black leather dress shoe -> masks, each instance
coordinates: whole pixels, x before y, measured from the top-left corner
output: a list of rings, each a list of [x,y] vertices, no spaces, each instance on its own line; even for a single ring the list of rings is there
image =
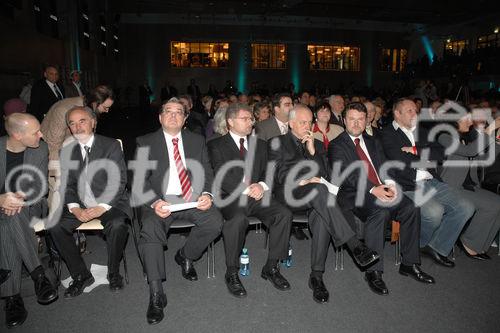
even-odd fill
[[[27,317],[27,312],[24,306],[23,301],[19,294],[9,297],[7,297],[5,301],[6,321],[6,325],[8,328],[12,328],[20,326],[23,324]]]
[[[81,276],[83,275],[78,275],[70,284],[68,288],[66,290],[64,294],[64,297],[70,299],[68,298],[73,298],[78,296],[82,294],[85,287],[92,285],[95,281],[93,276],[91,275]]]
[[[321,304],[326,303],[329,301],[329,294],[328,290],[327,290],[322,278],[310,276],[308,284],[310,289],[313,291],[313,298],[316,302]]]
[[[277,289],[282,291],[289,290],[291,287],[289,283],[280,273],[278,264],[269,269],[268,270],[265,266],[261,273],[261,277],[266,280],[269,280],[273,285]]]
[[[389,292],[387,287],[385,283],[382,278],[382,272],[380,271],[369,271],[365,273],[365,280],[367,281],[368,285],[373,292],[379,295],[387,295]]]
[[[164,317],[164,313],[163,309],[167,306],[167,299],[165,293],[154,293],[150,295],[150,300],[147,312],[147,322],[152,325],[156,324],[162,321]]]
[[[109,285],[109,289],[113,292],[117,292],[121,290],[123,290],[124,286],[123,277],[118,273],[110,273],[108,277]]]
[[[420,249],[421,253],[426,256],[434,260],[436,263],[445,267],[451,268],[455,266],[455,263],[446,257],[436,252],[435,250],[428,246],[424,246],[426,247]]]
[[[246,297],[247,293],[240,279],[239,280],[238,272],[233,272],[225,275],[225,282],[228,289],[231,295],[232,295],[239,298]]]
[[[363,244],[361,242],[352,252],[352,254],[355,260],[359,266],[363,267],[369,265],[379,259],[380,255],[375,251],[372,250]]]
[[[52,285],[48,279],[44,274],[41,274],[35,279],[34,284],[35,291],[38,303],[45,305],[50,303],[54,301],[58,298],[58,293],[56,289]]]
[[[11,272],[10,270],[0,269],[0,285],[4,283],[10,276]]]
[[[293,227],[292,230],[291,234],[298,240],[306,240],[310,238],[305,234],[304,229],[296,227]]]
[[[410,265],[408,265],[400,264],[399,272],[400,274],[405,276],[409,276],[418,281],[424,283],[430,284],[434,284],[435,282],[434,278],[421,270],[420,266],[416,264]]]
[[[485,260],[491,260],[491,257],[486,253],[481,253],[477,255],[481,257]]]
[[[482,261],[487,259],[479,253],[475,254],[474,255],[469,253],[460,240],[459,242],[458,240],[457,245],[462,252],[468,257],[472,259],[480,260]]]
[[[180,250],[178,250],[174,258],[176,262],[180,267],[181,265],[182,276],[186,279],[190,281],[194,281],[198,280],[197,272],[196,271],[194,267],[193,261],[185,257],[181,254]]]

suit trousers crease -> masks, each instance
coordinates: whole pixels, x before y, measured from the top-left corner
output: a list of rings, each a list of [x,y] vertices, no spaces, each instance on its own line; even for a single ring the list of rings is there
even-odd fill
[[[354,236],[355,238],[355,233],[351,226],[354,222],[350,222],[345,218],[350,216],[344,213],[338,204],[332,205],[328,202],[336,199],[328,191],[325,185],[321,184],[309,184],[297,187],[293,191],[293,195],[296,200],[303,198],[314,190],[318,192],[311,200],[301,207],[289,207],[293,212],[297,212],[307,210],[309,214],[308,215],[309,226],[312,234],[311,251],[311,269],[317,271],[324,271],[330,239],[331,238],[336,247],[341,246]],[[286,201],[282,194],[280,201],[285,203]]]
[[[79,227],[82,223],[72,214],[69,211],[65,210],[61,219],[57,225],[50,229],[51,236],[61,256],[66,263],[71,276],[74,280],[78,275],[87,276],[90,272],[86,265],[74,240],[73,235],[74,230]],[[104,228],[103,232],[105,233],[108,253],[108,274],[119,272],[119,265],[122,258],[128,235],[128,227],[125,222],[126,215],[121,211],[113,207],[99,218]]]
[[[220,208],[226,220],[222,229],[226,259],[226,266],[233,269],[239,267],[239,256],[244,245],[249,221],[248,217],[257,217],[267,227],[269,234],[269,248],[268,259],[277,260],[286,259],[288,252],[289,239],[292,221],[292,213],[272,198],[268,206],[263,205],[264,198],[258,201],[249,197],[245,206],[239,206],[240,197],[225,208]],[[271,195],[267,193],[264,195]]]
[[[11,270],[11,277],[0,286],[0,296],[5,297],[15,295],[19,293],[21,289],[21,276],[23,262],[29,272],[32,272],[35,268],[41,265],[40,261],[38,257],[36,239],[34,230],[29,226],[30,218],[29,213],[29,209],[25,207],[17,214],[13,216],[8,216],[0,212],[0,268]]]
[[[167,244],[168,231],[172,223],[176,220],[180,220],[192,222],[195,226],[191,228],[190,233],[183,247],[184,254],[188,259],[195,260],[199,258],[210,244],[221,233],[223,218],[219,211],[213,206],[206,211],[202,211],[195,208],[172,213],[169,217],[163,219],[157,216],[152,208],[145,206],[141,207],[142,225],[139,241],[139,250],[149,282],[157,280],[166,280],[164,248]]]
[[[403,196],[401,202],[395,206],[387,207],[383,207],[379,206],[373,201],[368,202],[366,206],[360,209],[355,208],[354,213],[364,221],[364,236],[366,246],[376,251],[381,255],[379,260],[367,269],[367,271],[383,271],[384,266],[383,253],[384,255],[385,238],[387,227],[392,220],[397,220],[400,224],[400,238],[402,263],[406,265],[420,264],[419,246],[420,230],[420,215],[419,210],[407,197]]]

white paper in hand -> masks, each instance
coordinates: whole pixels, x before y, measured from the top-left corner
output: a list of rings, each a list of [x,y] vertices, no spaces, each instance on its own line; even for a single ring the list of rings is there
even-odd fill
[[[186,203],[183,203],[170,205],[166,205],[162,206],[162,209],[169,209],[171,213],[172,212],[175,212],[190,209],[195,208],[198,206],[198,202],[190,202]]]

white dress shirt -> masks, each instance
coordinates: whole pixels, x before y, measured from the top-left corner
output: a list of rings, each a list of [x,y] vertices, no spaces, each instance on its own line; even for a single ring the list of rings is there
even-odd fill
[[[274,117],[277,123],[281,133],[283,135],[288,133],[288,122],[285,123],[279,120],[278,118]]]
[[[243,137],[238,135],[231,131],[229,131],[230,135],[234,141],[239,151],[240,147],[240,139],[243,138],[244,140],[244,147],[248,152],[248,141],[247,137]],[[263,188],[264,190],[265,191],[269,190],[269,187],[262,181],[258,182]],[[247,194],[249,190],[248,186],[242,193],[243,194]],[[245,181],[245,177],[243,177],[241,181],[241,182],[246,183]]]
[[[182,189],[178,173],[174,156],[174,147],[172,139],[177,138],[178,140],[178,147],[180,156],[182,163],[187,170],[186,166],[186,162],[183,145],[182,136],[180,132],[175,136],[173,136],[164,131],[163,131],[167,147],[169,160],[169,174],[168,183],[165,195],[182,195]]]
[[[96,136],[92,135],[89,140],[85,143],[78,142],[82,156],[82,160],[85,160],[87,153],[85,147],[92,147],[95,137]],[[76,208],[74,207],[80,208],[80,205],[77,203],[68,203],[67,206],[68,210],[71,211],[71,209]],[[104,203],[98,203],[97,205],[102,207],[106,209],[107,211],[111,209],[113,207],[109,205]],[[84,185],[88,188],[86,188],[87,193],[92,193],[90,187],[90,186],[88,182]],[[92,207],[88,207],[86,208],[90,208]]]
[[[407,137],[413,146],[415,146],[416,145],[413,132],[415,128],[410,129],[410,130],[405,128],[401,126],[394,120],[392,124],[396,132],[399,127]],[[416,172],[416,179],[415,181],[417,182],[425,180],[433,179],[433,177],[431,173],[424,169],[417,169]]]
[[[46,80],[46,82],[53,92],[55,96],[59,99],[59,97],[56,92],[56,91],[59,92],[60,95],[63,100],[64,98],[64,96],[61,91],[57,85],[53,83],[48,80]]]

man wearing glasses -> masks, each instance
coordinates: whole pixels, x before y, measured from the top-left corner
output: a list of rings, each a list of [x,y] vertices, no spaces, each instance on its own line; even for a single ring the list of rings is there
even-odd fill
[[[161,282],[166,279],[164,249],[167,242],[167,235],[170,225],[176,220],[186,220],[195,224],[186,240],[185,245],[175,254],[175,261],[181,268],[182,277],[192,282],[198,279],[194,264],[208,246],[220,233],[223,221],[220,213],[212,204],[212,195],[210,191],[212,186],[213,172],[209,161],[204,137],[183,129],[186,118],[185,108],[177,98],[172,98],[163,105],[159,117],[162,128],[150,134],[137,138],[137,160],[146,151],[148,161],[155,163],[155,168],[146,170],[143,184],[133,187],[132,191],[135,199],[142,200],[143,204],[140,208],[142,226],[139,242],[139,248],[150,289],[150,301],[147,313],[148,324],[158,324],[163,318],[167,300]],[[194,203],[194,208],[177,211],[170,211],[169,206],[181,203],[185,204]],[[199,178],[205,179],[202,183]],[[146,199],[149,194],[154,194]]]
[[[225,277],[225,281],[230,294],[236,297],[245,297],[247,293],[238,276],[239,257],[245,242],[246,231],[249,223],[249,217],[253,216],[259,218],[266,226],[269,231],[269,249],[268,258],[261,274],[262,278],[271,282],[273,286],[279,290],[290,290],[290,284],[279,272],[279,261],[287,257],[289,238],[292,219],[292,215],[290,211],[274,199],[266,183],[267,151],[267,145],[265,141],[249,136],[252,131],[254,120],[251,108],[244,104],[234,103],[229,106],[226,112],[226,120],[229,131],[226,135],[210,141],[208,147],[210,158],[216,174],[224,172],[220,188],[220,193],[214,193],[217,199],[223,199],[216,202],[223,214],[225,220],[222,231],[224,240],[227,270]],[[225,165],[232,161],[241,161],[241,165],[231,168],[224,173]]]

